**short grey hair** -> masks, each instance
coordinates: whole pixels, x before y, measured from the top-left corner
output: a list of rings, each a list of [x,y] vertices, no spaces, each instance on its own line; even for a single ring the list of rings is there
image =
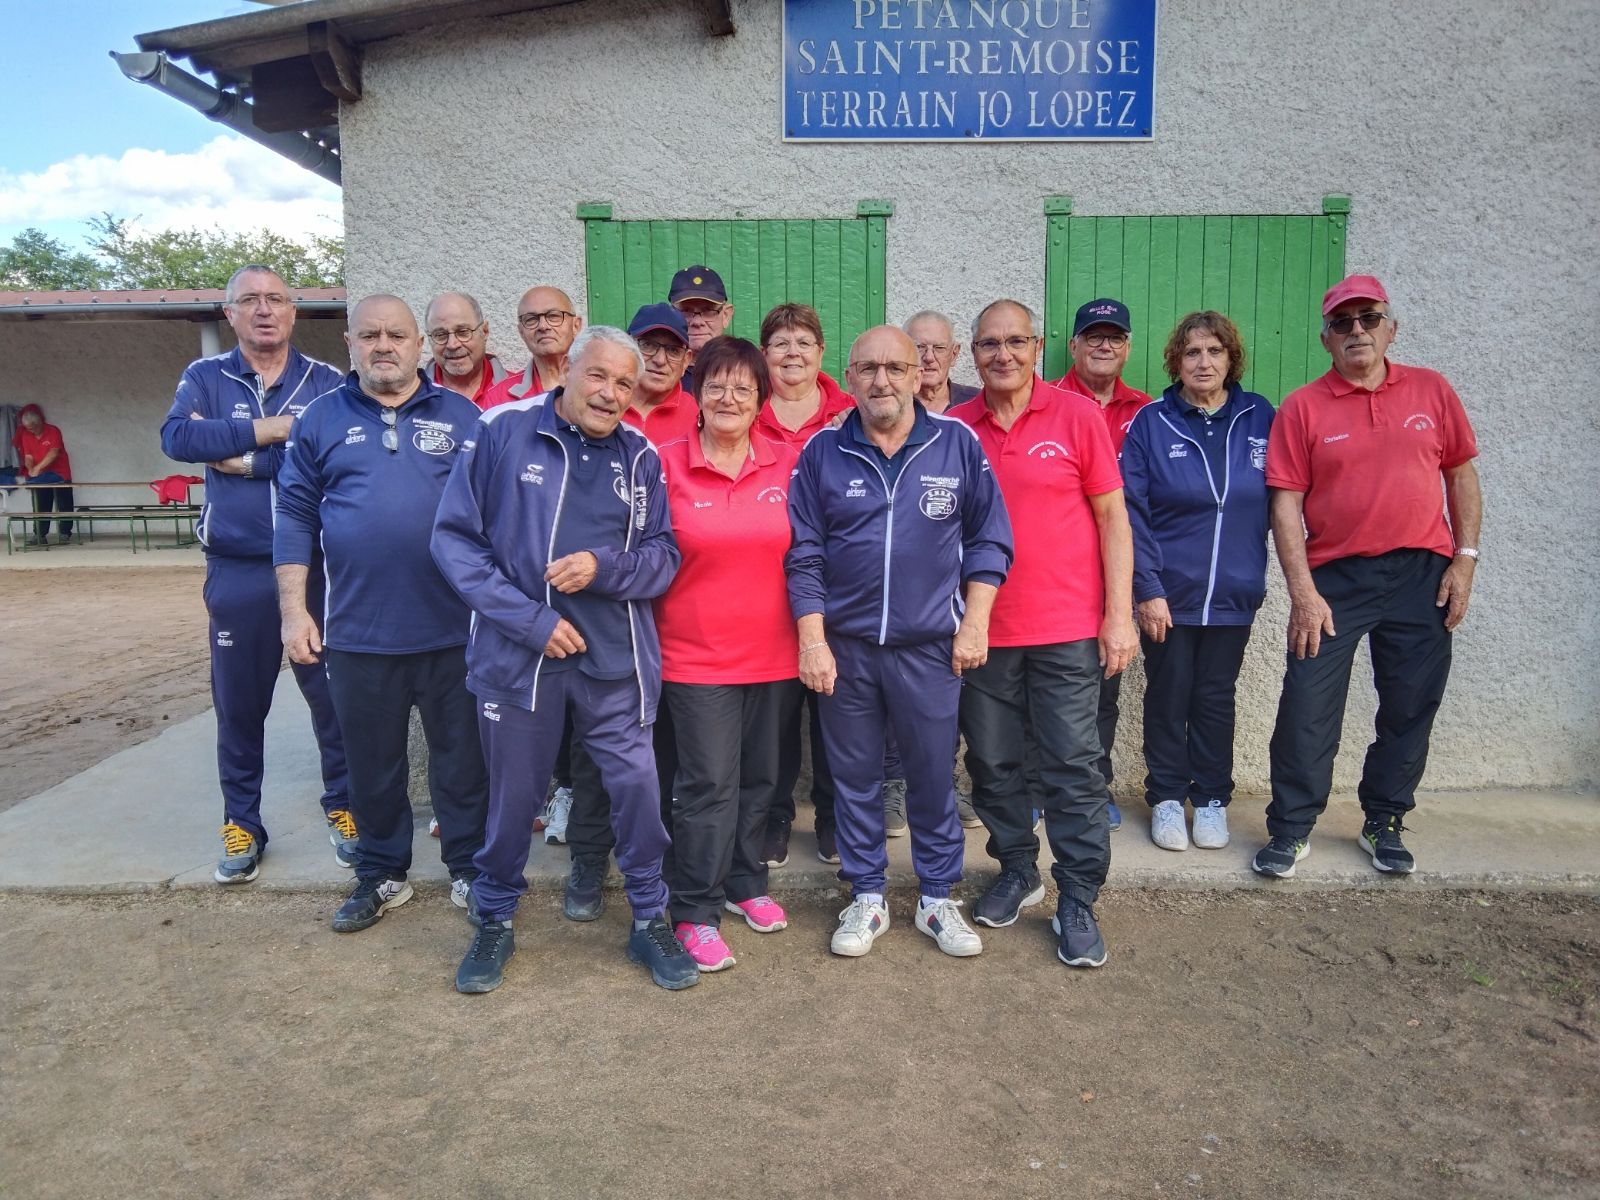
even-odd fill
[[[1002,306],[1011,306],[1023,312],[1026,316],[1032,336],[1039,337],[1041,333],[1039,318],[1033,309],[1019,301],[1011,298],[1001,298],[990,303],[980,310],[973,320],[971,326],[971,338],[976,341],[978,329],[984,317],[995,308]]]
[[[906,319],[901,326],[902,330],[911,337],[911,326],[919,321],[928,320],[936,320],[944,325],[948,331],[948,335],[953,339],[955,335],[954,323],[948,315],[936,310],[926,309],[917,312]]]
[[[246,274],[257,273],[263,273],[272,275],[284,284],[286,291],[289,287],[287,282],[273,267],[258,263],[250,263],[237,268],[230,276],[225,287],[225,304],[232,304],[235,299],[235,287],[239,279]]]
[[[605,325],[587,325],[577,335],[568,352],[568,363],[576,363],[588,347],[595,342],[604,342],[619,346],[629,351],[635,362],[638,371],[641,375],[645,368],[643,356],[636,341],[622,329]]]
[[[477,324],[482,324],[486,318],[480,303],[471,295],[463,291],[449,290],[438,294],[429,302],[424,314],[424,324],[431,323],[431,315],[433,307],[438,301],[450,297],[456,297],[466,302],[472,311]]]

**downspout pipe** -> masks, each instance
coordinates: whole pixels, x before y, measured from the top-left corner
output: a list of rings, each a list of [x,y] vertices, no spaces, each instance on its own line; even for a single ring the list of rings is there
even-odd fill
[[[146,84],[283,156],[300,166],[337,185],[342,183],[340,158],[334,153],[304,133],[270,133],[257,128],[252,119],[251,106],[235,94],[218,88],[171,64],[162,52],[119,53],[112,50],[111,55],[127,78]]]

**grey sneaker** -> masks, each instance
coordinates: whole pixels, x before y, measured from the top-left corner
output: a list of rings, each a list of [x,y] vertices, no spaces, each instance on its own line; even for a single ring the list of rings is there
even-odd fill
[[[353,817],[349,811],[344,809],[336,809],[327,813],[327,820],[330,842],[335,851],[336,862],[340,867],[351,869],[355,868],[358,843],[358,833]]]
[[[229,885],[244,884],[257,878],[262,848],[250,832],[231,822],[222,826],[220,831],[224,845],[224,854],[214,873],[214,880],[220,884]]]
[[[1414,872],[1416,866],[1414,856],[1405,847],[1400,837],[1403,827],[1402,818],[1398,816],[1366,818],[1360,836],[1360,842],[1371,856],[1373,864],[1379,872],[1404,874]]]
[[[1171,851],[1186,851],[1189,847],[1189,838],[1185,820],[1184,806],[1181,801],[1167,800],[1158,803],[1151,809],[1151,839],[1158,847]]]
[[[1227,809],[1218,801],[1213,800],[1207,804],[1195,807],[1193,822],[1193,840],[1196,847],[1206,849],[1219,849],[1227,846],[1230,839],[1227,821]]]
[[[981,819],[976,812],[969,795],[957,790],[956,797],[958,820],[963,828],[976,828],[982,825]]]
[[[385,912],[403,905],[415,894],[406,880],[368,878],[357,880],[350,896],[336,912],[332,920],[332,928],[337,932],[351,932],[363,930],[377,923]]]
[[[906,795],[906,782],[902,779],[890,779],[883,782],[882,789],[885,831],[888,837],[900,837],[907,835],[908,829],[905,813]]]
[[[547,844],[565,844],[567,840],[567,830],[573,799],[573,794],[571,788],[557,788],[550,798],[544,811],[544,836]]]
[[[1295,874],[1297,862],[1307,856],[1309,849],[1308,839],[1296,839],[1285,836],[1273,836],[1267,845],[1257,852],[1252,862],[1252,870],[1259,874],[1281,878],[1292,878]]]
[[[1059,938],[1057,957],[1068,966],[1095,968],[1102,966],[1107,960],[1106,947],[1091,907],[1065,895],[1059,901],[1056,915],[1052,919],[1052,928]]]

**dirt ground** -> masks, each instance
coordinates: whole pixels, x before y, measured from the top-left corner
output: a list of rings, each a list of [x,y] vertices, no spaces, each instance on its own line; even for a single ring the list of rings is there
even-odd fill
[[[165,723],[186,720],[210,707],[206,616],[202,599],[203,569],[193,565],[168,568],[77,567],[37,571],[0,571],[0,645],[6,646],[0,680],[0,811],[83,770],[111,754],[156,735]]]
[[[864,960],[837,960],[824,950],[836,905],[800,901],[788,931],[767,937],[729,929],[739,966],[679,995],[658,990],[621,953],[626,918],[615,898],[595,925],[564,923],[553,895],[530,896],[518,918],[519,949],[497,994],[462,998],[448,986],[470,928],[441,894],[423,895],[358,936],[329,932],[332,898],[245,892],[114,900],[0,898],[0,1196],[480,1197],[543,1196],[1134,1197],[1593,1197],[1600,1194],[1599,905],[1594,898],[1400,892],[1312,895],[1107,893],[1100,908],[1113,958],[1100,972],[1072,972],[1053,961],[1045,907],[988,939],[981,958],[948,960],[911,927],[906,899],[893,903],[894,926]]]

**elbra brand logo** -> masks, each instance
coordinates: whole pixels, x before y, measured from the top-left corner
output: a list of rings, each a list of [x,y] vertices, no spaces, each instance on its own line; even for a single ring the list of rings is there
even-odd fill
[[[359,426],[349,427],[344,444],[349,445],[364,442],[366,439],[363,426]]]
[[[530,463],[519,477],[521,481],[539,485],[543,485],[545,481],[543,464]]]

